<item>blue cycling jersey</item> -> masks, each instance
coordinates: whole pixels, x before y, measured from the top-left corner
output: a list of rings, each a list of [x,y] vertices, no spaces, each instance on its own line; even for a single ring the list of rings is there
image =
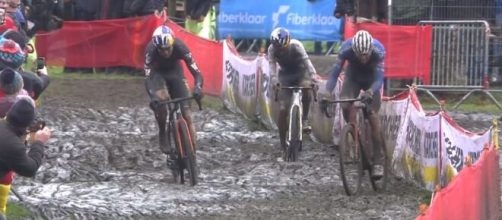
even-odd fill
[[[360,62],[352,48],[352,39],[349,39],[343,42],[332,72],[329,76],[326,88],[330,93],[336,86],[337,81],[345,61],[348,61],[347,69],[351,71],[346,71],[346,79],[354,80],[359,83],[370,83],[373,92],[378,93],[382,86],[384,79],[384,67],[385,49],[381,42],[373,38],[373,50],[367,63]]]

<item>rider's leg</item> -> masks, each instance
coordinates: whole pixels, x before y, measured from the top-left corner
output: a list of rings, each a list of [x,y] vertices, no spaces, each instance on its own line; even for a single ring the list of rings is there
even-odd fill
[[[167,110],[166,105],[159,105],[155,103],[159,101],[163,101],[168,99],[168,93],[165,82],[163,78],[160,74],[156,73],[152,73],[149,77],[145,79],[145,85],[146,89],[151,101],[150,103],[150,107],[153,111],[158,125],[159,133],[158,132],[159,138],[159,145],[160,149],[163,153],[167,154],[169,150],[169,144],[167,140],[166,128]]]
[[[312,91],[308,89],[304,89],[302,92],[302,108],[303,113],[302,118],[303,130],[307,132],[310,132],[312,129],[310,125],[308,116],[309,114],[310,106],[312,99]]]
[[[350,99],[357,98],[360,92],[361,88],[361,86],[357,83],[352,80],[348,77],[346,76],[343,82],[340,95],[340,99]],[[348,123],[350,120],[349,116],[351,116],[350,112],[352,103],[345,102],[340,104],[341,107],[344,120]]]
[[[371,113],[368,117],[370,124],[372,132],[373,148],[373,156],[372,161],[374,165],[373,168],[373,176],[379,177],[383,175],[384,170],[383,172],[384,157],[382,149],[384,143],[382,138],[381,131],[381,126],[380,119],[378,113],[380,108],[381,102],[381,96],[379,91],[373,95],[373,99],[371,105]]]
[[[281,90],[280,89],[278,98],[279,104],[278,126],[280,139],[281,148],[284,149],[286,148],[286,138],[288,127],[288,123],[287,118],[288,120],[289,109],[291,98],[292,93],[288,90]]]

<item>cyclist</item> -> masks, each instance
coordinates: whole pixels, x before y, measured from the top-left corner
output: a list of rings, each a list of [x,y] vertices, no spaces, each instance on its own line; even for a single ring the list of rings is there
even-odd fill
[[[280,27],[273,30],[270,37],[271,44],[268,48],[268,55],[270,70],[270,74],[274,79],[277,75],[279,83],[283,86],[301,86],[310,87],[312,84],[317,85],[315,78],[316,71],[305,50],[302,43],[296,39],[292,39],[288,30]],[[278,125],[280,138],[281,148],[286,149],[286,140],[288,108],[291,104],[292,90],[279,90],[279,105],[280,105]],[[304,130],[311,130],[308,121],[308,117],[309,109],[312,97],[310,92],[304,89],[302,98],[303,110],[303,126]],[[279,71],[276,63],[278,63],[280,68]]]
[[[202,95],[203,79],[202,75],[194,60],[190,51],[182,40],[175,37],[173,32],[168,26],[162,25],[155,29],[151,41],[147,44],[144,70],[146,75],[145,84],[150,100],[150,106],[154,113],[159,127],[159,142],[160,148],[163,153],[167,154],[172,166],[174,166],[175,155],[167,140],[166,128],[167,110],[167,106],[156,104],[160,101],[165,101],[170,97],[174,99],[190,96],[187,82],[183,72],[181,60],[183,60],[193,76],[194,80],[194,89],[192,95],[199,99]],[[192,139],[192,143],[196,143],[195,130],[192,123],[190,105],[186,101],[183,105],[182,114],[188,124]]]
[[[359,95],[361,90],[364,90],[362,97],[364,102],[370,104],[371,110],[370,114],[368,118],[371,125],[372,131],[381,131],[378,113],[381,103],[381,96],[380,91],[382,87],[384,78],[384,66],[385,48],[378,40],[374,39],[367,31],[361,30],[356,33],[354,37],[343,42],[339,53],[334,65],[334,70],[330,75],[326,87],[327,91],[331,93],[334,89],[339,75],[346,60],[349,62],[345,71],[345,75],[340,96],[343,99],[355,98]],[[372,173],[373,177],[379,177],[383,176],[383,156],[380,150],[382,146],[383,142],[381,135],[377,132],[372,132],[372,137],[374,145],[373,166]],[[345,121],[348,121],[350,108],[350,103],[341,104]]]

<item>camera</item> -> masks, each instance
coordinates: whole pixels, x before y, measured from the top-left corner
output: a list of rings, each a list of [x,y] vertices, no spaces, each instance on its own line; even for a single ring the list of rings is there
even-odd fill
[[[40,118],[36,118],[34,121],[27,129],[29,132],[36,132],[43,129],[44,128],[46,124],[44,120]]]

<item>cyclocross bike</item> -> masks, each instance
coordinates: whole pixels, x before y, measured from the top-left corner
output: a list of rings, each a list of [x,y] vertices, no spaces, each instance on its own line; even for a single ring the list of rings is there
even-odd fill
[[[200,111],[202,109],[201,104],[201,100],[191,96],[190,97],[178,98],[160,102],[158,104],[166,104],[169,112],[168,123],[168,142],[172,145],[172,140],[174,140],[176,156],[175,164],[176,168],[172,169],[173,175],[176,182],[184,184],[185,180],[184,170],[187,171],[191,185],[193,186],[197,184],[198,170],[196,160],[196,151],[195,144],[193,143],[188,125],[182,114],[182,102],[195,99]],[[168,165],[169,167],[169,160]]]
[[[317,102],[316,86],[312,85],[311,87],[295,86],[286,86],[282,87],[280,84],[276,84],[275,90],[275,101],[278,101],[278,96],[279,90],[283,89],[292,91],[291,102],[288,112],[288,129],[286,135],[286,148],[284,153],[283,151],[283,155],[285,161],[291,161],[293,162],[297,160],[299,152],[302,148],[303,140],[303,126],[302,121],[303,113],[302,94],[302,90],[307,89],[313,91],[314,101]]]
[[[321,108],[327,117],[332,117],[328,110],[328,104],[345,103],[351,103],[349,122],[342,129],[340,141],[338,148],[339,153],[340,171],[341,177],[346,195],[355,195],[360,189],[363,176],[366,170],[369,172],[370,182],[374,191],[382,191],[386,189],[389,172],[389,163],[386,144],[382,131],[378,131],[382,137],[382,151],[384,158],[384,173],[383,177],[378,179],[372,178],[372,164],[371,160],[373,153],[372,131],[369,123],[368,116],[371,112],[369,107],[359,99],[350,99],[330,100],[324,99],[320,101]]]

